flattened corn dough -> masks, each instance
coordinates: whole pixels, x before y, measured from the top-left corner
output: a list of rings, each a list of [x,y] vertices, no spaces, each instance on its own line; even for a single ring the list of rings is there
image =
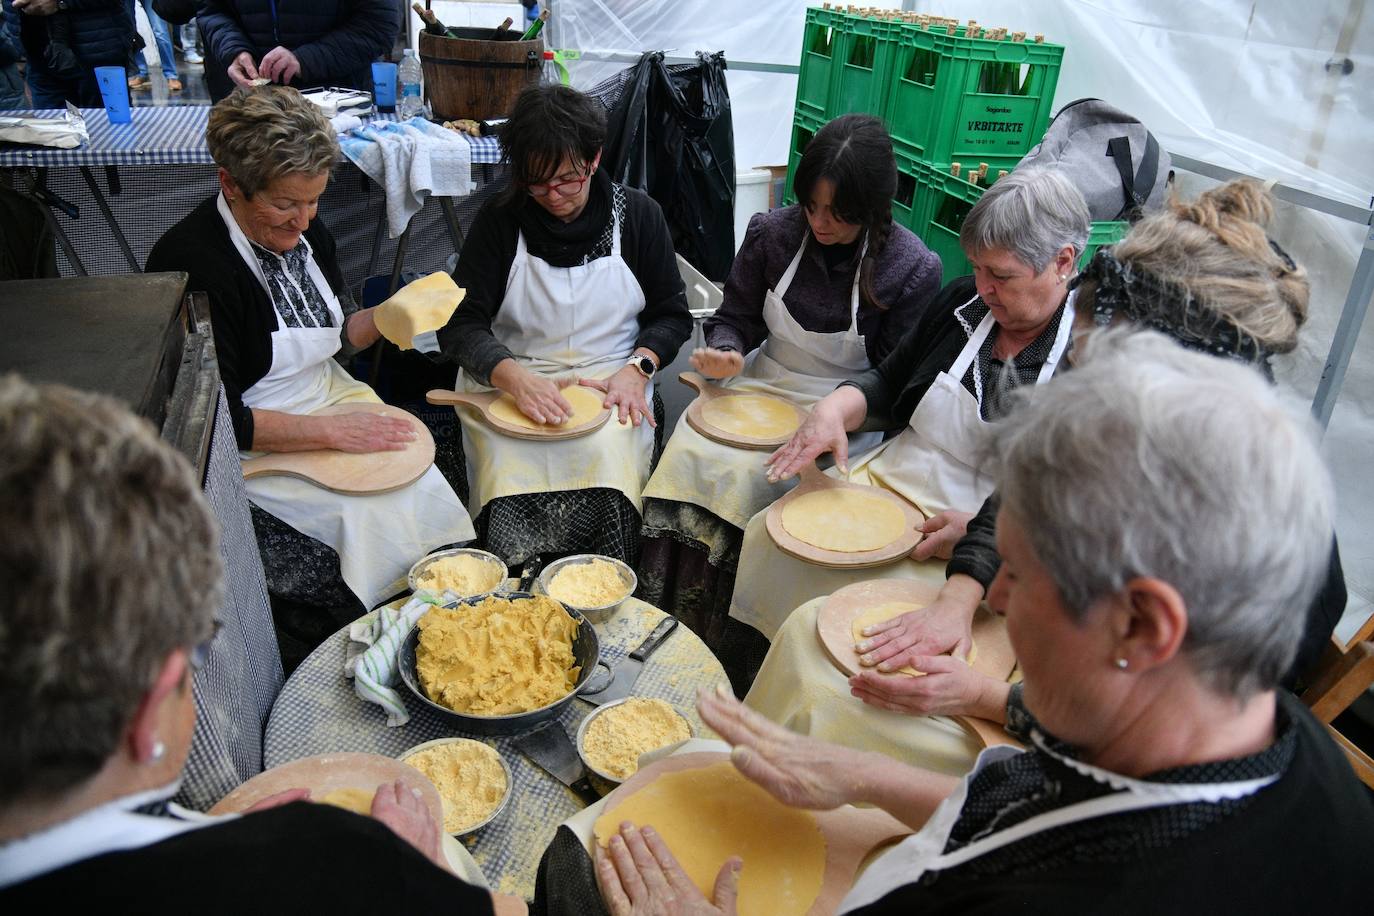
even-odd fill
[[[921,607],[921,605],[909,602],[889,602],[867,609],[854,619],[852,626],[852,634],[855,644],[866,638],[863,632],[864,628],[890,619]],[[925,673],[907,665],[893,673],[924,677]],[[971,648],[966,661],[970,666],[974,663],[977,653],[976,644]],[[856,654],[863,654],[856,649]]]
[[[319,803],[329,805],[364,815],[370,815],[372,802],[377,789],[349,788],[343,788],[331,791],[311,800]]]
[[[502,580],[504,574],[491,563],[471,554],[458,554],[440,558],[430,563],[417,578],[417,585],[421,588],[437,592],[448,590],[461,597],[467,597],[490,591]]]
[[[429,748],[404,758],[403,762],[421,772],[434,784],[442,799],[444,814],[443,830],[451,834],[458,833],[486,819],[499,805],[507,790],[507,780],[497,752],[480,741],[463,740]]]
[[[404,286],[373,311],[374,322],[383,336],[403,350],[412,349],[412,340],[418,334],[443,328],[465,296],[465,290],[458,287],[446,272],[439,271]]]
[[[792,434],[801,422],[796,410],[789,403],[777,398],[758,395],[733,395],[716,398],[703,404],[701,408],[702,418],[712,426],[730,434],[760,438],[773,438]]]
[[[740,873],[737,912],[743,916],[787,916],[806,913],[819,894],[825,872],[826,842],[812,813],[783,805],[725,761],[703,768],[666,773],[605,812],[597,820],[594,827],[596,841],[604,846],[623,820],[656,829],[692,881],[710,899],[719,869],[730,856],[739,855],[745,863]]]
[[[691,736],[688,724],[670,705],[661,699],[631,698],[623,703],[596,713],[583,736],[583,752],[588,762],[598,770],[623,781],[637,771],[639,757],[644,753],[686,740]]]
[[[848,488],[818,490],[798,497],[783,507],[781,520],[784,530],[797,539],[818,548],[840,552],[853,553],[875,550],[886,546],[904,535],[908,526],[906,515],[894,501],[883,496]]]
[[[550,581],[548,590],[551,597],[580,609],[600,607],[620,600],[628,596],[628,584],[622,577],[618,568],[608,561],[598,559],[583,563],[572,563],[560,569]]]
[[[571,647],[578,624],[559,603],[544,597],[509,599],[492,596],[474,605],[432,609],[419,619],[420,635],[416,649],[416,671],[425,693],[432,701],[460,713],[489,716],[528,712],[550,704],[572,692],[580,672]]]
[[[502,394],[489,408],[492,416],[513,425],[532,430],[542,430],[571,429],[592,421],[604,410],[603,406],[604,394],[585,387],[575,385],[560,389],[563,396],[573,408],[573,417],[561,424],[540,424],[522,414],[510,394]]]

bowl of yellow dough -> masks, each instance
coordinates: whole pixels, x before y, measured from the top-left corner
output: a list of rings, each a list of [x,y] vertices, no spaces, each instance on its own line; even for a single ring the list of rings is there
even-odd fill
[[[513,781],[510,770],[500,753],[483,742],[465,738],[456,737],[429,741],[408,749],[398,757],[401,762],[417,770],[433,783],[441,798],[444,815],[442,826],[444,832],[457,836],[473,833],[495,819],[504,810],[512,795]]]
[[[488,552],[472,548],[450,548],[431,553],[415,563],[408,574],[408,586],[412,592],[423,590],[436,594],[451,592],[459,599],[482,596],[500,590],[507,577],[507,565],[498,557]]]
[[[560,714],[592,676],[599,660],[599,640],[593,627],[576,609],[568,608],[546,596],[514,592],[476,597],[427,611],[405,637],[398,654],[398,669],[402,680],[420,703],[460,731],[486,735],[517,735]]]
[[[552,562],[542,570],[536,581],[536,589],[569,607],[574,608],[593,621],[601,622],[637,589],[637,576],[628,565],[618,560],[600,555],[585,554],[569,556]]]
[[[632,696],[600,706],[583,720],[576,734],[576,746],[583,761],[592,774],[611,787],[617,785],[637,772],[639,759],[642,754],[689,740],[694,733],[690,723],[682,713],[663,699]]]

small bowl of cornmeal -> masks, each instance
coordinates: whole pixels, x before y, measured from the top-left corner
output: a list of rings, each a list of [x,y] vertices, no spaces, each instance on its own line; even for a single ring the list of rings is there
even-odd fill
[[[637,772],[640,755],[685,741],[694,735],[688,720],[670,704],[661,699],[632,696],[600,707],[583,720],[576,734],[576,745],[582,760],[594,776],[613,787]]]
[[[618,560],[600,555],[585,554],[565,557],[551,563],[543,569],[536,581],[537,588],[543,594],[579,611],[591,621],[601,622],[637,589],[637,577],[628,565]]]
[[[408,586],[412,592],[423,590],[439,595],[447,591],[461,598],[478,597],[498,591],[507,578],[507,565],[498,557],[488,552],[472,548],[450,548],[429,554],[413,565],[408,576]]]
[[[513,781],[509,767],[497,751],[481,741],[457,737],[429,741],[411,748],[399,756],[401,762],[419,771],[433,783],[441,798],[444,814],[443,831],[455,836],[472,833],[494,820],[506,806],[512,794]]]

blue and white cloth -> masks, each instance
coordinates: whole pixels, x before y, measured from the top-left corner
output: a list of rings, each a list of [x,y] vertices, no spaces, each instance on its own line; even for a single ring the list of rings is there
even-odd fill
[[[421,117],[402,122],[373,122],[340,137],[340,147],[346,156],[385,191],[389,234],[394,239],[403,232],[414,214],[420,211],[431,194],[450,197],[464,196],[472,192],[471,163],[471,145],[455,132],[433,124]]]
[[[394,689],[399,678],[398,651],[414,625],[439,599],[422,592],[415,595],[399,608],[383,606],[349,626],[349,641],[369,646],[366,650],[355,654],[351,645],[345,661],[345,675],[354,679],[354,691],[362,700],[379,705],[387,713],[387,725],[391,727],[403,726],[410,721],[410,715],[400,694]]]

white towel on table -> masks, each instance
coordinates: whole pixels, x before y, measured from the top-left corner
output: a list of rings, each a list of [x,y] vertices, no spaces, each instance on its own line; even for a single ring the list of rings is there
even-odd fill
[[[410,717],[401,695],[394,689],[399,677],[398,652],[410,630],[425,613],[443,599],[419,592],[399,608],[385,606],[349,626],[350,641],[366,644],[368,648],[361,652],[349,652],[345,664],[345,675],[353,678],[355,691],[362,700],[378,704],[387,714],[387,726],[406,725]]]
[[[457,133],[419,118],[399,123],[375,121],[340,138],[341,148],[345,155],[385,190],[389,234],[393,239],[400,235],[431,194],[451,197],[468,195],[472,190],[470,144]]]

